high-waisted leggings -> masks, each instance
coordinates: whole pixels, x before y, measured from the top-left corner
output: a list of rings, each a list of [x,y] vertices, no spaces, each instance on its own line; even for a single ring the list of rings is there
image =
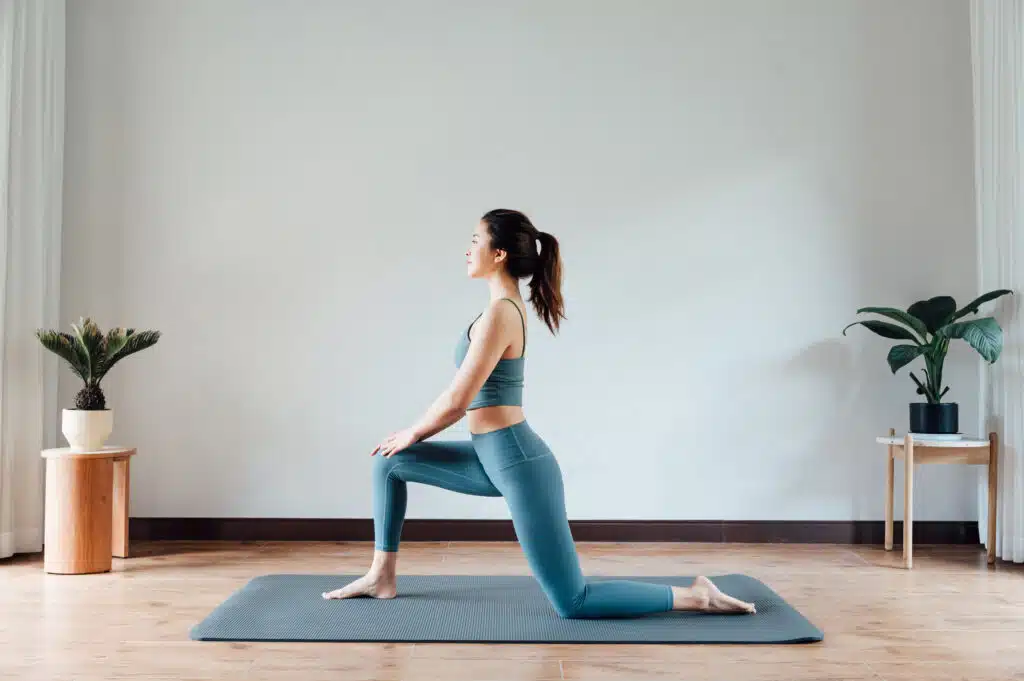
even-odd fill
[[[515,531],[535,578],[557,613],[564,618],[598,618],[635,616],[672,610],[671,586],[624,580],[602,580],[590,582],[583,576],[567,519],[561,470],[547,443],[525,421],[483,434],[472,434],[469,441],[421,441],[389,457],[375,456],[374,480],[374,524],[376,550],[397,552],[407,505],[407,483],[420,483],[472,495],[504,498],[510,511]]]

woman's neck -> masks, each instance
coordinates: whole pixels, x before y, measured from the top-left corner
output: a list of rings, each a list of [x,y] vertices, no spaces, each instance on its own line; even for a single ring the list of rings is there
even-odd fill
[[[503,298],[520,298],[519,288],[516,281],[510,276],[503,274],[492,276],[488,281],[488,285],[490,296],[490,300],[493,301]]]

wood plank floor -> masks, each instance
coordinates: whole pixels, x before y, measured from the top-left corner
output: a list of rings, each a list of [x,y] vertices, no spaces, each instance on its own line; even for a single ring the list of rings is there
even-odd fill
[[[133,544],[133,558],[114,561],[114,571],[103,575],[63,576],[43,574],[41,554],[0,561],[0,678],[24,680],[188,679],[303,680],[395,679],[452,681],[584,679],[829,680],[1024,680],[1024,568],[1004,563],[989,568],[980,549],[965,547],[916,547],[913,571],[899,569],[899,552],[887,553],[876,547],[818,545],[658,544],[579,544],[584,570],[593,575],[746,573],[766,582],[825,632],[824,643],[794,646],[502,645],[294,643],[286,644],[192,642],[187,630],[251,577],[276,571],[360,573],[368,563],[371,547],[363,543],[320,543],[159,542]],[[405,543],[399,569],[409,574],[460,573],[529,574],[518,545],[502,543]]]

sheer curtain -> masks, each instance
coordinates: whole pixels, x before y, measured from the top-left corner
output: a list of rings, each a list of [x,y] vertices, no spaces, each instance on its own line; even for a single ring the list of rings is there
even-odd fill
[[[1021,148],[1024,137],[1024,10],[1021,0],[972,0],[970,12],[973,78],[979,283],[982,292],[1001,287],[1015,291],[982,313],[994,314],[1004,330],[1004,351],[997,363],[983,367],[980,416],[983,432],[996,430],[1002,444],[998,472],[996,556],[1005,560],[1024,563],[1024,316],[1020,313],[1024,293],[1024,161]],[[987,476],[982,469],[979,500],[980,536],[987,542]]]
[[[40,450],[56,441],[56,363],[47,357],[32,332],[39,327],[57,327],[60,263],[63,157],[65,34],[65,0],[1,0],[0,5],[0,557],[41,550],[43,538],[43,507],[44,477]]]

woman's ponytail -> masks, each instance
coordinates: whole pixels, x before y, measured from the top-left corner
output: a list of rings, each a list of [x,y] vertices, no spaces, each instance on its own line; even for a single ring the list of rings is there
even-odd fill
[[[562,271],[559,243],[553,235],[538,230],[524,213],[509,209],[494,209],[485,214],[482,219],[488,230],[491,248],[507,252],[507,272],[516,279],[531,278],[529,284],[530,291],[529,300],[541,319],[553,333],[557,333],[561,319],[565,319],[563,298],[561,293]]]
[[[553,235],[539,230],[536,235],[540,243],[540,251],[537,266],[529,284],[531,294],[529,299],[539,316],[553,333],[557,333],[561,319],[565,319],[564,302],[561,291],[562,267],[558,241]]]

